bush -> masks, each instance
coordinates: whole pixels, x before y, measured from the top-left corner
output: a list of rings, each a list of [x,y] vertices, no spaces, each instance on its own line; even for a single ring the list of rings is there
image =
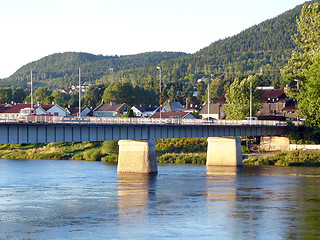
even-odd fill
[[[172,153],[167,153],[157,158],[157,161],[160,163],[174,163],[183,164],[187,163],[198,164],[205,164],[206,162],[206,155],[204,152],[203,154],[199,153],[188,153],[190,154],[182,153],[178,154]]]
[[[244,166],[245,165],[266,165],[287,166],[320,166],[320,151],[310,150],[297,150],[293,151],[286,151],[277,153],[273,156],[272,157],[260,158],[253,158],[251,157],[243,161]]]
[[[83,152],[84,161],[85,160],[90,161],[100,161],[102,156],[101,150],[99,149],[90,149]]]
[[[119,150],[118,141],[104,141],[102,144],[102,152],[106,154],[118,154]]]

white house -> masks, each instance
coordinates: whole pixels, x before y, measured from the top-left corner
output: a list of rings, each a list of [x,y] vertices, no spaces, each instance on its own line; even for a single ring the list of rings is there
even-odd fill
[[[131,108],[133,112],[136,117],[147,118],[149,117],[159,110],[159,107],[138,107],[134,106]]]
[[[65,109],[56,104],[55,105],[53,104],[39,104],[39,107],[43,108],[46,112],[47,114],[55,116],[68,116],[70,115],[68,111]]]

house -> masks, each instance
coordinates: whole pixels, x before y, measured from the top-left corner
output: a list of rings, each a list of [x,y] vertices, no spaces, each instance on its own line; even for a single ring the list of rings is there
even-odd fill
[[[258,115],[267,116],[283,116],[283,112],[282,111],[285,107],[287,99],[284,89],[264,89],[266,90],[262,90],[262,101],[260,111],[259,109]]]
[[[162,106],[162,110],[160,111],[165,112],[177,112],[181,111],[180,112],[185,110],[185,107],[179,102],[169,102],[167,103]]]
[[[38,107],[40,107],[45,110],[45,111],[47,115],[60,116],[68,116],[70,115],[68,111],[57,104],[38,104]],[[40,114],[35,113],[38,115]],[[36,110],[37,112],[37,109]]]
[[[141,107],[133,106],[131,109],[136,117],[147,118],[149,117],[157,111],[159,111],[159,107],[145,107],[139,106]]]
[[[272,87],[261,87],[259,88],[262,92],[262,96],[261,107],[257,114],[258,118],[262,120],[283,120],[285,116],[285,118],[296,118],[297,114],[297,109],[293,100],[288,99],[286,93],[285,89],[275,89]],[[217,100],[217,104],[221,104],[220,113],[220,118],[224,117],[223,107],[227,104],[226,102],[225,93]],[[210,109],[211,112],[211,106]],[[200,114],[201,116],[201,111]]]
[[[68,111],[69,115],[74,116],[79,116],[79,107],[69,107],[65,109]],[[89,108],[85,106],[86,107],[81,107],[80,117],[81,116],[90,116],[91,110]]]
[[[96,107],[93,111],[93,116],[98,117],[117,117],[118,115],[123,113],[128,107],[129,106],[125,103],[119,104],[112,103],[108,104],[101,103],[100,105]]]
[[[284,117],[293,119],[297,118],[297,113],[298,109],[297,106],[293,105],[289,106],[287,106],[282,110],[284,115]]]
[[[173,118],[188,119],[197,119],[197,117],[193,114],[189,112],[161,112],[161,118],[165,119],[169,118]],[[154,114],[149,117],[151,118],[160,118],[160,112],[155,112]]]
[[[0,117],[3,118],[17,118],[19,115],[21,110],[27,108],[31,108],[31,104],[18,104],[14,103],[16,104],[0,104]],[[42,108],[38,106],[34,105],[33,107],[36,115],[42,115],[46,114],[46,111]]]
[[[212,119],[221,119],[224,113],[223,114],[222,108],[222,104],[220,103],[209,103],[209,112],[208,109],[208,103],[205,103],[202,107],[199,114],[203,119],[211,118]]]

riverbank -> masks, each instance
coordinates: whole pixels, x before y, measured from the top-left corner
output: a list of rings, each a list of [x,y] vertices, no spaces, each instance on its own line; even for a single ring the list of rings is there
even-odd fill
[[[277,152],[273,154],[267,154],[249,155],[248,158],[244,159],[243,162],[244,165],[264,165],[287,166],[320,166],[320,151],[314,150],[293,150],[291,151],[285,151]]]
[[[63,143],[33,144],[4,144],[0,145],[0,158],[11,159],[40,159],[63,160],[75,160],[96,161],[117,162],[118,158],[118,145],[117,141],[106,141],[104,142]],[[157,163],[206,164],[206,139],[182,139],[178,141],[171,139],[166,140],[159,139],[156,146],[157,152]],[[314,150],[295,150],[293,151],[284,151],[273,153],[243,154],[243,165],[265,165],[288,166],[320,166],[320,151]]]

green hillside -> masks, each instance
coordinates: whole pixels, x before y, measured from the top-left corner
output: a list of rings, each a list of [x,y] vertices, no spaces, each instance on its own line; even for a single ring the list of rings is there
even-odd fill
[[[280,86],[280,68],[283,67],[291,56],[292,51],[295,47],[292,37],[296,32],[296,18],[301,14],[302,4],[293,9],[284,13],[273,19],[268,20],[243,31],[235,36],[222,40],[217,41],[193,54],[180,58],[167,61],[161,64],[163,71],[163,81],[166,83],[179,83],[184,82],[185,86],[189,82],[196,84],[195,80],[204,77],[220,78],[226,86],[236,77],[242,78],[252,74],[260,76],[261,84],[268,85]],[[100,82],[113,79],[127,79],[136,81],[143,85],[145,82],[148,86],[150,81],[155,81],[156,75],[153,67],[138,69],[132,69],[105,76]]]
[[[242,78],[252,74],[259,76],[261,85],[269,85],[280,86],[280,68],[284,66],[290,57],[292,51],[295,47],[291,36],[296,33],[296,18],[301,14],[302,4],[293,9],[284,13],[273,19],[265,21],[260,24],[253,26],[234,36],[226,39],[217,41],[193,54],[166,52],[155,52],[124,56],[106,56],[83,53],[59,53],[48,56],[24,66],[7,79],[0,80],[0,87],[26,87],[31,69],[33,69],[36,86],[66,86],[77,83],[78,77],[78,68],[81,67],[83,82],[95,82],[102,83],[120,80],[127,80],[147,89],[153,89],[156,94],[159,87],[157,82],[158,76],[155,66],[160,64],[162,68],[162,77],[164,88],[164,100],[170,97],[165,95],[171,87],[171,94],[181,96],[181,102],[191,90],[190,86],[195,86],[198,79],[204,77],[208,78],[219,79],[221,85],[226,88],[235,77]],[[307,3],[317,2],[320,0],[315,0]],[[113,72],[109,72],[112,67]]]
[[[134,55],[120,56],[109,56],[95,55],[87,53],[68,52],[64,53],[57,53],[43,58],[37,61],[28,64],[20,68],[11,76],[9,78],[0,80],[0,87],[27,87],[27,84],[30,80],[30,71],[33,70],[33,75],[35,87],[43,86],[62,87],[69,86],[78,82],[78,70],[81,66],[81,78],[83,82],[95,82],[95,80],[100,78],[104,75],[112,72],[134,68],[140,68],[158,64],[160,62],[187,55],[186,53],[176,52],[151,52]]]

